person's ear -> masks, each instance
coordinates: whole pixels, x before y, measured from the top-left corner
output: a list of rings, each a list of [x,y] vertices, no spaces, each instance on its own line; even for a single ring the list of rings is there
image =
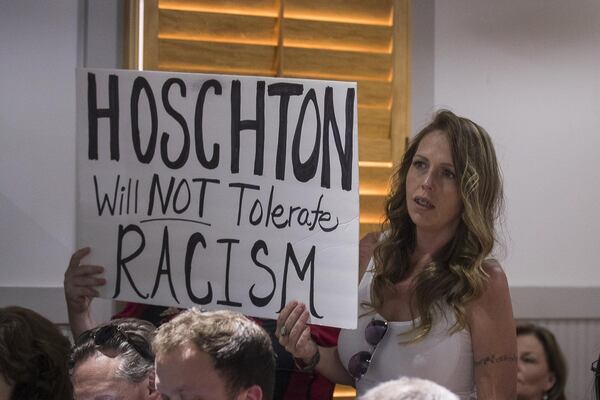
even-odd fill
[[[262,400],[263,398],[263,394],[262,390],[260,386],[255,384],[241,391],[237,398],[237,400]]]
[[[549,372],[548,374],[547,381],[544,387],[544,391],[546,392],[552,389],[554,386],[556,382],[556,377],[554,373],[553,372]]]
[[[157,400],[161,399],[161,396],[159,392],[156,388],[155,376],[155,372],[151,371],[148,376],[148,387],[147,385],[148,392],[148,397],[146,397],[150,400]]]

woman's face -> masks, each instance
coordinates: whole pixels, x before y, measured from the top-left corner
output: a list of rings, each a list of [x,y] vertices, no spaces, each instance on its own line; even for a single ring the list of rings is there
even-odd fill
[[[453,160],[450,144],[446,134],[441,131],[434,131],[427,134],[421,141],[414,156],[406,178],[406,199],[409,216],[419,231],[433,233],[445,233],[453,235],[459,223],[462,210],[462,203],[459,193],[459,184]]]
[[[556,381],[555,376],[549,369],[548,361],[541,342],[532,334],[526,334],[517,336],[518,362],[517,385],[517,400],[527,400],[542,399],[545,393],[551,389]]]

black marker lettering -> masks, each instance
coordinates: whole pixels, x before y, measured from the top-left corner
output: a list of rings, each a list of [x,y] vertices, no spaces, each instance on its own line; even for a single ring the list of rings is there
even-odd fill
[[[108,207],[111,216],[113,216],[115,211],[118,188],[119,188],[120,175],[117,175],[117,179],[116,179],[112,205],[108,194],[104,194],[102,200],[102,204],[100,204],[99,189],[96,175],[94,175],[93,178],[96,197],[97,208],[99,216],[102,216],[105,206]]]
[[[191,193],[189,185],[186,179],[182,179],[178,185],[175,191],[173,201],[173,209],[175,213],[180,214],[187,210],[191,202]],[[178,207],[178,201],[180,197],[181,189],[185,187],[185,192],[187,195],[187,199],[182,207]]]
[[[109,118],[110,124],[110,159],[118,161],[120,157],[119,148],[119,107],[118,84],[118,76],[114,75],[109,75],[109,85],[108,89],[109,93],[109,108],[98,108],[97,101],[96,76],[92,73],[88,73],[88,133],[89,137],[88,148],[88,159],[93,160],[98,160],[98,120],[101,118]]]
[[[353,142],[352,138],[354,117],[354,105],[355,91],[352,87],[347,89],[345,115],[346,120],[345,131],[345,144],[342,149],[342,145],[339,130],[335,116],[333,104],[333,88],[327,87],[325,93],[324,125],[323,134],[323,153],[321,181],[321,186],[325,188],[330,188],[329,133],[329,127],[331,126],[341,168],[341,185],[343,190],[350,191],[352,188]]]
[[[205,305],[211,303],[212,299],[212,287],[210,282],[207,282],[208,289],[206,296],[200,298],[196,296],[192,290],[191,283],[191,274],[193,257],[198,243],[200,243],[204,249],[206,246],[206,242],[202,234],[196,232],[191,235],[188,241],[187,246],[184,266],[185,272],[186,291],[190,300],[196,304]]]
[[[225,300],[221,300],[217,301],[217,304],[235,307],[241,307],[242,303],[231,301],[229,295],[230,270],[231,260],[231,248],[233,243],[239,243],[240,241],[236,239],[225,238],[223,239],[218,239],[216,243],[226,243],[227,245],[226,267],[225,286]]]
[[[165,225],[163,232],[163,240],[159,264],[159,268],[156,275],[154,287],[150,298],[154,298],[157,292],[159,286],[160,280],[162,275],[167,275],[169,285],[171,294],[174,300],[179,304],[179,301],[176,294],[172,280],[171,271],[170,259],[169,242],[169,236],[168,229]]]
[[[166,132],[163,132],[161,138],[161,156],[164,163],[168,168],[174,169],[178,169],[184,166],[188,159],[190,148],[190,135],[187,123],[184,117],[179,112],[174,109],[170,103],[169,96],[170,87],[174,84],[179,85],[181,96],[186,98],[186,87],[184,81],[178,78],[169,78],[164,84],[162,88],[162,100],[166,111],[174,120],[178,122],[182,129],[184,142],[178,158],[172,161],[169,158],[167,148],[170,135]]]
[[[201,184],[199,199],[198,215],[201,219],[203,217],[204,207],[204,202],[206,191],[207,182],[208,183],[213,183],[220,184],[220,180],[216,179],[198,178],[196,178],[192,180],[195,184],[195,182],[200,182]]]
[[[159,198],[160,198],[162,213],[166,214],[171,196],[173,190],[175,178],[171,177],[167,191],[166,198],[164,197],[161,189],[160,178],[158,174],[154,174],[152,179],[150,191],[147,215],[151,216],[153,212],[154,204],[155,192],[158,191]]]
[[[156,102],[150,85],[144,77],[137,77],[134,82],[131,97],[131,111],[132,139],[135,152],[140,163],[149,164],[152,160],[154,155],[157,139],[157,128],[158,122]],[[140,96],[142,91],[144,91],[149,104],[149,108],[151,119],[151,130],[147,148],[145,154],[141,148],[141,140],[139,126],[139,104]]]
[[[283,83],[278,83],[274,84],[268,85],[268,96],[280,96],[279,119],[279,127],[276,158],[276,179],[280,180],[284,180],[285,176],[286,152],[287,144],[287,121],[290,96],[295,96],[302,95],[303,91],[303,84]]]
[[[319,110],[314,89],[310,89],[307,93],[302,104],[299,117],[293,139],[292,146],[292,164],[295,177],[301,182],[306,182],[315,176],[318,164],[321,136],[321,122]],[[300,159],[300,149],[302,132],[302,128],[307,107],[309,102],[312,102],[314,107],[317,121],[316,128],[317,128],[315,142],[311,155],[308,158],[304,164]]]
[[[247,189],[256,190],[260,190],[260,186],[241,183],[232,183],[228,185],[230,186],[228,187],[236,187],[241,189],[240,192],[238,207],[237,226],[241,225],[240,224],[241,215],[243,200],[244,190]]]
[[[318,314],[314,304],[314,276],[315,254],[316,247],[313,245],[301,269],[292,246],[288,241],[286,249],[286,257],[284,270],[281,305],[279,312],[283,309],[286,303],[286,289],[288,269],[290,260],[293,263],[296,273],[300,280],[304,281],[307,270],[310,270],[310,295],[309,304],[310,312],[315,318],[322,319],[323,317]]]
[[[117,274],[115,286],[115,292],[112,298],[116,298],[120,294],[121,276],[121,271],[123,271],[133,289],[140,298],[146,299],[150,295],[141,293],[136,286],[127,267],[127,263],[131,261],[141,254],[145,246],[145,238],[141,229],[136,225],[131,224],[124,228],[120,223],[118,231],[117,256]],[[128,233],[136,233],[140,239],[140,245],[133,253],[126,257],[123,257],[122,252],[122,246],[124,238]]]
[[[217,80],[212,79],[203,83],[198,96],[195,109],[195,148],[197,157],[202,166],[208,169],[213,169],[217,167],[219,163],[219,144],[213,144],[213,153],[210,160],[207,159],[205,151],[203,133],[203,111],[207,90],[212,87],[216,95],[221,95],[222,91],[221,85]]]
[[[256,120],[241,120],[241,91],[240,87],[241,85],[239,80],[233,80],[231,91],[231,173],[239,173],[240,141],[240,135],[242,130],[251,130],[255,131],[255,142],[254,175],[262,176],[263,172],[265,115],[264,114],[264,103],[265,81],[257,81],[256,104]]]
[[[262,240],[257,240],[253,246],[251,252],[251,257],[255,265],[267,271],[271,277],[273,288],[271,292],[265,297],[261,297],[254,295],[254,291],[256,284],[253,284],[249,291],[249,296],[251,300],[252,304],[258,307],[263,307],[269,304],[275,293],[276,287],[276,282],[275,275],[272,269],[258,260],[257,257],[258,252],[261,251],[266,255],[268,255],[268,249],[266,243]]]

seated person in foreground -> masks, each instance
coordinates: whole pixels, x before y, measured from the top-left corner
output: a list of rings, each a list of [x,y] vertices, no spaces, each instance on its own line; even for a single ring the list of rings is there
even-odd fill
[[[69,341],[52,322],[31,310],[20,307],[12,307],[0,308],[0,399],[4,400],[37,399],[60,400],[71,400],[72,394],[68,371],[68,360],[70,349]]]
[[[239,313],[231,311],[203,312],[195,307],[183,312],[159,328],[153,343],[153,348],[156,355],[156,386],[165,399],[243,400],[272,400],[275,374],[275,356],[269,336],[259,325]]]
[[[359,399],[361,400],[458,400],[458,397],[442,386],[428,380],[417,378],[402,377],[398,379],[382,383],[370,390]]]
[[[154,358],[151,348],[151,341],[154,336],[155,328],[152,324],[146,321],[135,319],[117,319],[82,333],[76,340],[71,357],[71,376],[74,394],[73,400],[93,400],[97,399],[110,400],[124,399],[141,400],[160,400],[160,394],[155,390],[154,373]]]

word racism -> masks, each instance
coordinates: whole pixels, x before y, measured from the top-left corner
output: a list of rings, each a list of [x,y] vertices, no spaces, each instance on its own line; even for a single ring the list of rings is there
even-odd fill
[[[230,170],[233,175],[239,172],[240,136],[243,131],[255,132],[254,175],[263,176],[265,137],[265,86],[268,95],[280,97],[275,179],[284,180],[287,151],[288,108],[291,96],[304,96],[292,142],[291,156],[294,176],[300,182],[307,182],[316,176],[320,150],[322,144],[321,187],[330,189],[330,126],[333,133],[333,137],[341,168],[341,187],[348,192],[352,187],[353,143],[353,132],[355,89],[347,88],[345,114],[346,125],[343,145],[333,107],[333,87],[327,87],[325,92],[322,128],[320,114],[315,90],[311,88],[305,94],[303,85],[296,83],[275,83],[267,85],[259,80],[256,85],[256,120],[241,120],[241,85],[239,80],[232,80],[231,85],[231,121],[230,139],[231,161]],[[134,80],[130,100],[131,137],[134,151],[140,163],[147,164],[153,160],[158,140],[158,115],[156,98],[151,86],[145,77],[139,76]],[[88,73],[88,119],[89,135],[88,156],[90,160],[98,160],[98,119],[107,117],[110,121],[110,159],[118,161],[120,157],[119,106],[119,76],[110,74],[108,82],[109,108],[97,108],[97,86],[95,73]],[[186,97],[187,89],[185,82],[178,78],[169,78],[162,84],[161,97],[164,109],[181,127],[184,143],[178,156],[173,161],[168,155],[169,133],[163,132],[160,141],[160,156],[165,166],[171,169],[178,169],[185,165],[189,158],[191,145],[189,124],[179,111],[171,105],[170,94],[173,86],[177,86],[181,96]],[[218,168],[220,160],[220,143],[213,143],[211,159],[207,156],[203,132],[204,106],[210,89],[217,96],[222,96],[222,85],[218,80],[210,79],[202,84],[195,102],[194,126],[195,152],[198,163],[207,170]],[[304,117],[310,104],[317,115],[316,138],[312,152],[304,163],[300,158],[300,147]],[[140,99],[143,95],[147,99],[151,121],[151,131],[146,149],[142,149],[139,116]]]
[[[340,278],[330,268],[348,271],[347,282],[339,286],[350,293],[356,271],[346,267],[357,257],[350,251],[358,237],[358,188],[355,86],[320,82],[183,74],[86,70],[79,73],[79,129],[87,133],[78,143],[79,193],[78,244],[106,249],[98,262],[105,263],[111,298],[158,304],[238,308],[249,315],[272,317],[292,298],[304,293],[312,316],[327,321],[334,308],[328,293],[322,294],[321,276]],[[243,111],[250,112],[254,119],[243,119]]]
[[[167,185],[161,184],[159,175],[154,173],[147,196],[139,196],[140,180],[127,179],[125,185],[118,174],[111,196],[107,193],[101,194],[96,175],[94,179],[98,216],[136,214],[140,211],[140,198],[148,198],[144,213],[148,218],[142,219],[139,224],[118,225],[116,265],[117,269],[116,285],[113,298],[118,297],[120,293],[122,272],[140,299],[152,299],[156,296],[162,276],[167,275],[171,296],[179,305],[179,301],[171,273],[169,230],[166,225],[162,233],[160,254],[152,294],[143,294],[138,288],[127,265],[142,253],[146,245],[146,235],[139,225],[151,222],[193,222],[179,218],[155,218],[156,214],[164,215],[181,214],[193,208],[192,212],[199,218],[192,221],[207,226],[211,224],[201,220],[207,212],[207,203],[205,199],[212,186],[221,184],[219,180],[198,178],[188,179],[171,177]],[[339,226],[337,216],[333,222],[331,212],[322,209],[323,194],[314,206],[310,208],[296,205],[284,206],[275,199],[275,186],[270,186],[268,198],[263,200],[245,193],[262,193],[259,186],[236,182],[227,185],[237,202],[232,226],[241,226],[245,224],[269,226],[279,229],[304,227],[308,233],[318,228],[324,232],[332,232]],[[310,307],[314,317],[320,318],[314,306],[314,288],[315,244],[301,267],[292,244],[288,242],[286,247],[281,300],[281,307],[285,306],[288,271],[291,262],[300,280],[304,280],[307,272],[310,268]],[[202,232],[193,232],[187,243],[184,268],[186,292],[193,303],[201,305],[211,304],[213,298],[211,285],[208,281],[208,294],[202,297],[195,296],[191,285],[192,259],[199,245],[206,250],[208,245]],[[273,286],[270,294],[263,298],[257,296],[249,292],[251,303],[258,307],[265,307],[275,295],[276,283],[274,270],[258,259],[258,253],[269,254],[267,242],[259,239],[254,242],[251,252],[252,264],[268,272]],[[233,238],[219,238],[215,243],[226,244],[227,248],[222,258],[225,262],[225,300],[218,300],[217,304],[238,307],[242,307],[242,303],[230,300],[229,288],[230,272],[230,255],[233,248],[240,240]],[[131,254],[123,254],[123,240],[135,238],[139,245]],[[197,191],[191,189],[195,183]]]

